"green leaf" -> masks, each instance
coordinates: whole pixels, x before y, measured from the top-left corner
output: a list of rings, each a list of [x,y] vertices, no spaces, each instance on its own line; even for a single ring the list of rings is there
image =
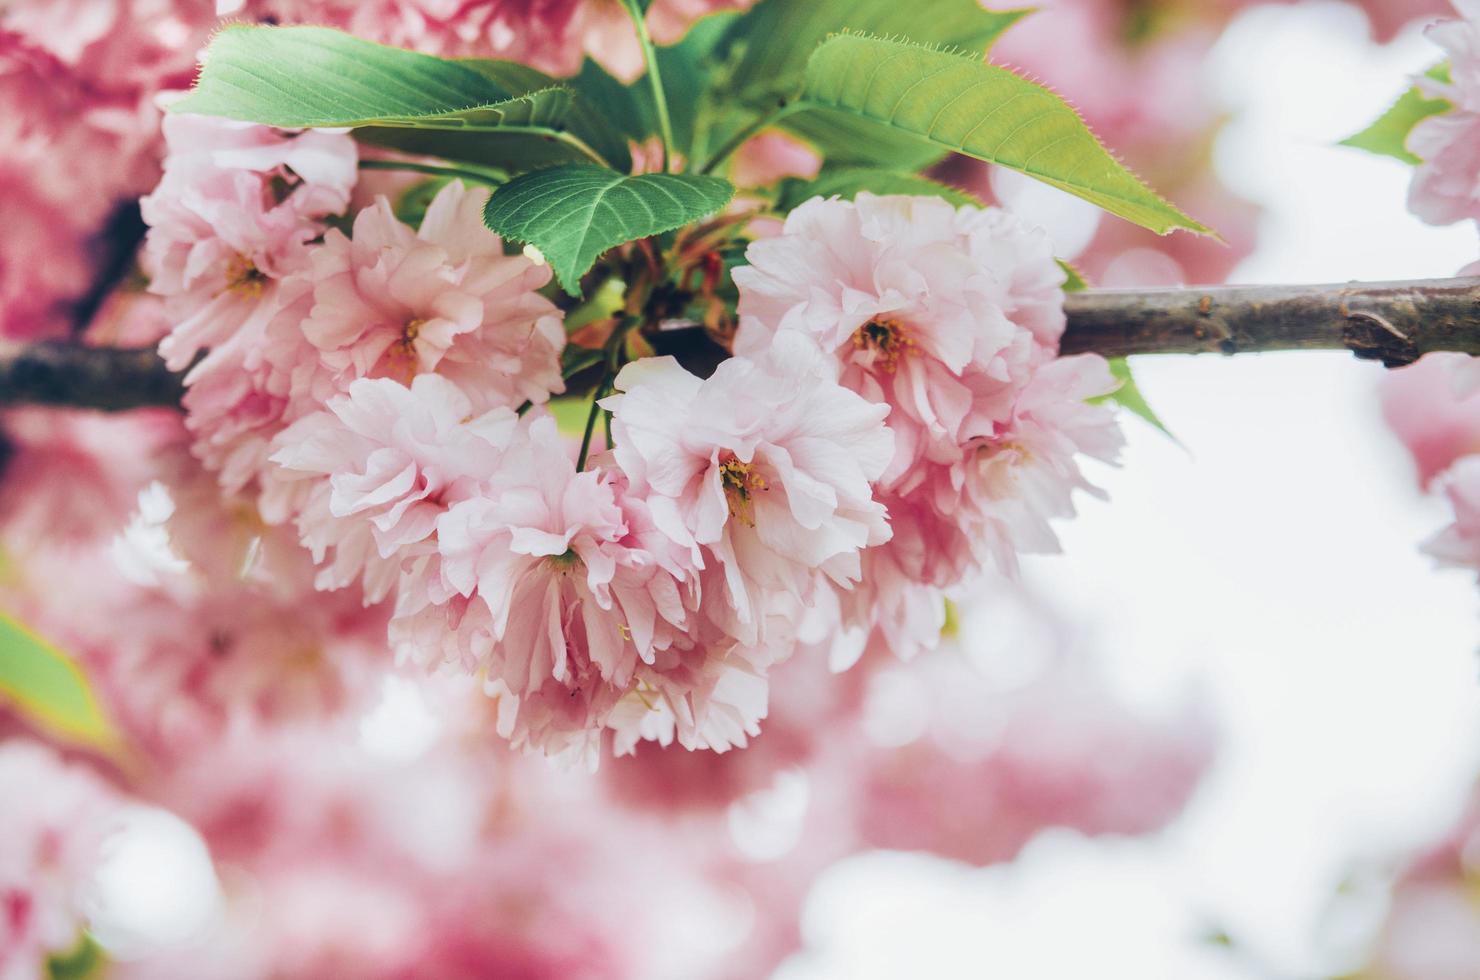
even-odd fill
[[[171,111],[226,117],[285,128],[354,127],[363,141],[411,152],[516,169],[605,156],[590,148],[565,121],[573,113],[572,92],[543,76],[541,85],[533,88],[462,63],[375,44],[326,28],[235,25],[218,32],[204,54],[200,77],[191,92],[171,106]]]
[[[1113,402],[1138,416],[1160,431],[1175,443],[1181,445],[1180,441],[1174,436],[1147,402],[1138,387],[1127,359],[1123,358],[1113,358],[1108,361],[1112,375],[1121,381],[1121,386],[1114,392],[1092,401],[1099,402]]]
[[[1055,260],[1066,274],[1066,280],[1063,288],[1065,293],[1081,292],[1090,288],[1088,280],[1084,276],[1074,265],[1063,260]]]
[[[1015,169],[1082,198],[1110,212],[1161,234],[1177,228],[1208,234],[1212,232],[1163,199],[1120,164],[1097,139],[1073,108],[1053,93],[1002,68],[919,45],[844,34],[822,43],[808,64],[802,106],[813,111],[842,114],[872,122],[880,132],[905,133],[940,147]]]
[[[328,28],[232,25],[217,33],[204,53],[200,75],[193,90],[171,107],[173,111],[228,117],[285,128],[387,125],[452,129],[497,127],[513,118],[521,123],[545,125],[557,121],[569,103],[569,93],[551,89],[538,98],[522,98],[477,71],[459,63],[365,41]]]
[[[736,15],[730,12],[702,17],[677,44],[656,48],[656,56],[667,94],[676,151],[690,161],[706,156],[709,130],[724,123],[724,117],[735,110],[724,67],[715,50]],[[578,96],[578,104],[589,106],[626,138],[640,144],[660,134],[656,107],[650,85],[639,82],[629,85],[608,74],[598,63],[587,58],[579,74],[566,82]],[[750,117],[746,114],[735,123],[736,128]],[[723,97],[723,105],[715,105],[717,95]]]
[[[863,191],[881,195],[937,196],[956,207],[969,206],[982,207],[982,202],[970,193],[916,174],[904,173],[878,168],[845,168],[836,170],[825,170],[815,179],[786,178],[778,186],[776,209],[785,213],[814,197],[839,197],[850,201]]]
[[[83,934],[74,948],[69,952],[53,955],[47,960],[47,980],[92,980],[105,976],[108,963],[106,955],[96,941],[89,935]]]
[[[564,119],[563,128],[588,144],[613,168],[626,172],[632,168],[628,145],[629,136],[615,121],[605,106],[591,98],[570,79],[558,79],[518,62],[487,59],[459,59],[458,63],[477,71],[513,95],[521,96],[559,87],[570,89],[575,97]]]
[[[572,164],[520,176],[494,192],[484,210],[487,227],[508,239],[532,244],[544,254],[561,285],[573,296],[579,295],[580,279],[601,254],[618,245],[678,228],[719,211],[727,204],[735,191],[728,182],[717,178],[678,174],[651,174],[628,176],[600,167]]]
[[[8,701],[36,723],[66,740],[108,750],[118,744],[116,735],[104,716],[91,686],[77,663],[6,615],[0,612],[0,699]]]
[[[741,59],[730,81],[733,91],[744,98],[790,95],[797,88],[814,49],[833,34],[843,30],[882,36],[907,36],[918,42],[979,54],[1021,18],[1032,12],[1030,8],[996,12],[984,9],[978,0],[933,0],[925,10],[921,5],[891,0],[764,0],[735,21],[725,39],[725,47],[739,49]]]
[[[1342,141],[1339,145],[1365,150],[1374,154],[1393,157],[1405,163],[1416,166],[1423,162],[1406,147],[1407,138],[1415,126],[1424,119],[1450,111],[1454,107],[1446,99],[1428,99],[1416,85],[1401,96],[1393,106],[1366,129]],[[1429,78],[1446,83],[1450,80],[1448,64],[1439,64],[1425,73]]]

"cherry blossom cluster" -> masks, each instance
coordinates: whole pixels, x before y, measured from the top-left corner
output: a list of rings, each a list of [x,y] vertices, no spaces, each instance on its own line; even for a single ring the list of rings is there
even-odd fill
[[[1102,358],[1057,358],[1064,276],[1045,237],[998,210],[956,209],[936,199],[816,200],[793,213],[778,236],[755,242],[735,279],[741,293],[736,355],[703,380],[671,358],[641,358],[622,369],[603,403],[615,443],[581,469],[542,404],[563,390],[561,313],[539,292],[551,275],[540,260],[509,251],[480,221],[487,192],[448,182],[413,230],[382,196],[355,211],[356,147],[344,132],[291,132],[181,115],[165,122],[170,152],[159,187],[143,202],[151,285],[176,323],[160,345],[169,365],[189,370],[185,403],[196,455],[218,474],[224,494],[253,504],[268,525],[291,524],[318,566],[319,589],[357,588],[369,604],[395,597],[389,638],[402,659],[477,674],[502,706],[498,729],[517,744],[594,761],[609,729],[620,753],[643,737],[720,750],[745,743],[766,711],[766,669],[790,655],[803,614],[842,617],[833,662],[845,667],[873,640],[904,656],[934,644],[944,615],[942,593],[988,565],[1012,570],[1017,553],[1054,547],[1048,519],[1071,514],[1080,453],[1111,459],[1120,445],[1111,410],[1085,402],[1115,387]]]

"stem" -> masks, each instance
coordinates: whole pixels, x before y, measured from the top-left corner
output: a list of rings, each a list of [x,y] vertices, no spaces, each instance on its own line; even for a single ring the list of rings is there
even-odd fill
[[[181,376],[168,370],[153,348],[88,347],[65,342],[50,341],[28,344],[0,343],[0,405],[24,404],[75,407],[114,411],[145,407],[178,406],[184,389]]]
[[[709,174],[727,159],[747,141],[751,138],[801,107],[800,102],[781,102],[771,112],[758,117],[727,140],[699,171],[700,174]]]
[[[1480,278],[1374,283],[1355,283],[1309,286],[1233,286],[1144,290],[1090,290],[1067,297],[1068,328],[1061,344],[1062,354],[1094,352],[1113,357],[1141,354],[1346,349],[1360,358],[1379,360],[1389,367],[1410,363],[1426,352],[1445,350],[1480,355]]]
[[[505,177],[489,172],[396,160],[367,159],[359,161],[359,168],[363,170],[404,171],[451,178],[464,178],[474,180],[487,185],[497,186],[507,182]]]
[[[1480,278],[1364,284],[1188,288],[1143,290],[1090,290],[1067,297],[1068,325],[1060,346],[1063,354],[1094,352],[1110,357],[1150,354],[1215,352],[1227,354],[1290,350],[1343,350],[1396,367],[1433,351],[1456,351],[1480,356]],[[182,389],[181,376],[166,369],[152,348],[88,347],[65,342],[15,343],[0,343],[0,406],[26,404],[79,407],[115,411],[144,407],[178,407]],[[664,331],[653,337],[660,353],[672,354],[700,374],[728,355],[702,328]],[[609,347],[607,375],[614,374]]]
[[[592,398],[591,408],[585,425],[584,432],[576,467],[577,472],[583,472],[586,465],[598,415],[602,412],[599,402],[606,394],[612,379],[609,370],[598,384]]]
[[[663,149],[662,168],[664,173],[669,173],[674,142],[668,103],[654,46],[647,27],[645,15],[637,0],[622,0],[634,24],[647,68],[647,75],[655,104]]]

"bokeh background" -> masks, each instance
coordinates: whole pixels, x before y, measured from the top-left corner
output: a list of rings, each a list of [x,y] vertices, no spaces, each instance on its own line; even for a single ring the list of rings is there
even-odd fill
[[[1480,776],[1480,602],[1472,575],[1435,569],[1418,545],[1447,520],[1380,417],[1377,366],[1337,353],[1138,358],[1138,385],[1176,439],[1127,416],[1124,464],[1092,471],[1110,500],[1080,499],[1081,515],[1060,528],[1065,554],[1028,559],[1020,583],[992,581],[959,598],[957,622],[939,655],[906,665],[868,660],[840,679],[801,663],[778,675],[772,716],[754,748],[718,759],[645,750],[592,776],[548,773],[468,741],[466,713],[402,678],[377,679],[374,697],[334,730],[335,757],[300,750],[323,732],[224,742],[220,754],[154,783],[153,806],[133,812],[88,886],[92,936],[125,977],[215,976],[232,951],[241,976],[358,976],[399,950],[396,930],[421,928],[407,901],[442,913],[455,946],[459,908],[488,898],[488,916],[518,923],[529,959],[497,961],[470,944],[460,976],[765,977],[793,980],[920,977],[1474,980],[1480,976],[1480,901],[1446,892],[1414,907],[1393,890],[1419,858],[1452,837]],[[1046,0],[996,54],[1055,85],[1138,171],[1230,241],[1157,240],[1050,189],[973,164],[946,164],[939,173],[1050,228],[1061,253],[1100,285],[1327,282],[1448,276],[1477,257],[1474,229],[1426,227],[1404,209],[1409,168],[1335,144],[1370,121],[1439,56],[1420,29],[1444,4],[1419,0],[1255,4],[1221,0]],[[79,322],[100,343],[147,336],[151,311],[129,269],[130,201],[158,176],[153,89],[181,85],[213,15],[155,22],[138,40],[108,48],[110,2],[0,0],[0,98],[18,111],[0,119],[0,333],[10,340],[64,334]],[[8,556],[36,549],[36,568],[66,574],[76,555],[47,550],[69,509],[17,499],[18,489],[61,485],[124,444],[91,423],[16,411],[0,420],[12,449],[0,489],[0,527]],[[315,6],[271,1],[224,4],[244,18]],[[0,607],[23,612],[31,600],[9,572],[0,578]],[[108,513],[125,518],[137,489],[118,479],[88,489],[123,497]],[[371,24],[381,6],[326,1],[317,6]],[[122,291],[105,299],[89,290],[112,262]],[[97,616],[80,588],[59,621]],[[475,874],[495,883],[490,897],[447,886]],[[1449,863],[1480,879],[1474,844]],[[0,714],[0,735],[28,737],[22,721]],[[482,862],[489,827],[508,848]],[[0,781],[11,800],[35,787]],[[306,888],[293,872],[327,869]],[[89,527],[104,543],[123,527]],[[82,118],[71,104],[108,104]]]

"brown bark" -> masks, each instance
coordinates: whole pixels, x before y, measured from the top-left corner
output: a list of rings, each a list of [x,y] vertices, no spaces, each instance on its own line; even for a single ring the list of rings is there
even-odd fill
[[[153,348],[123,348],[89,347],[63,342],[43,342],[30,344],[0,343],[0,406],[25,404],[75,407],[117,411],[143,407],[178,406],[184,389],[180,375],[167,369]]]
[[[1259,351],[1345,349],[1361,358],[1380,360],[1389,367],[1406,364],[1431,351],[1457,351],[1480,355],[1480,278],[1311,286],[1233,286],[1122,291],[1096,290],[1071,295],[1066,302],[1069,324],[1062,345],[1063,353],[1097,352],[1110,357],[1144,354],[1218,352],[1228,354]]]
[[[1408,364],[1426,352],[1446,350],[1480,355],[1480,278],[1314,286],[1230,286],[1144,290],[1092,290],[1072,295],[1067,299],[1068,326],[1062,342],[1063,354],[1094,352],[1110,357],[1166,353],[1236,353],[1291,350],[1342,350],[1392,366]],[[89,408],[113,411],[152,406],[177,406],[183,389],[179,374],[167,370],[152,349],[96,348],[57,342],[0,345],[0,405],[33,404]],[[660,352],[673,353],[706,375],[723,355],[702,330],[671,331],[653,339]]]

